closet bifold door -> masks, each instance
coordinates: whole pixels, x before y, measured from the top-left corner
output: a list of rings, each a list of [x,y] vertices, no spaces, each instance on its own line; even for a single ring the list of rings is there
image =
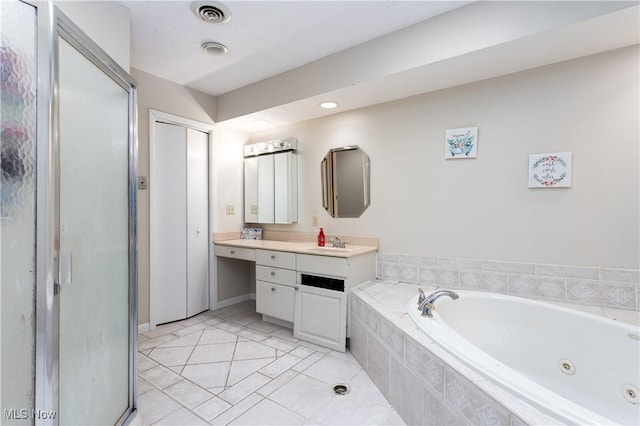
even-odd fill
[[[208,134],[192,129],[187,129],[187,135],[187,219],[186,229],[187,237],[187,318],[192,316],[208,309],[209,303],[208,280],[209,282],[208,261],[209,254],[208,229]]]
[[[156,122],[153,152],[153,170],[150,181],[152,218],[151,231],[151,326],[188,318],[208,309],[209,305],[209,166],[209,135],[201,131],[175,124]]]
[[[150,180],[153,216],[151,240],[151,290],[152,326],[185,318],[187,317],[186,306],[187,236],[186,232],[187,214],[187,131],[185,127],[157,122],[153,163],[155,172]]]

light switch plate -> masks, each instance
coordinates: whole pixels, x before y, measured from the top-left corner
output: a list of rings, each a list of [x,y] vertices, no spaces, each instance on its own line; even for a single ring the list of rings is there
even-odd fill
[[[227,204],[226,207],[226,214],[230,215],[235,214],[235,206],[231,204]]]

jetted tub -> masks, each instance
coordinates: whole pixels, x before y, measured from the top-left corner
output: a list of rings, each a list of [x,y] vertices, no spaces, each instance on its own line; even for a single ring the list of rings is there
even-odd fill
[[[597,316],[529,299],[481,292],[459,290],[459,299],[453,300],[446,296],[440,297],[435,303],[436,308],[432,318],[423,317],[417,309],[417,296],[409,302],[407,308],[410,316],[423,332],[448,353],[476,372],[559,422],[569,424],[640,425],[640,343],[639,328]]]

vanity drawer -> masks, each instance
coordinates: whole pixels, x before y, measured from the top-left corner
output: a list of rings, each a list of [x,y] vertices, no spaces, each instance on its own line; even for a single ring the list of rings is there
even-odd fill
[[[293,287],[260,281],[256,281],[256,312],[290,322],[294,320],[295,293],[296,289]]]
[[[348,260],[344,258],[325,256],[297,254],[297,271],[303,273],[307,273],[324,276],[347,277],[348,265]]]
[[[256,264],[261,265],[271,266],[279,268],[292,269],[292,270],[296,268],[296,257],[295,253],[286,252],[269,250],[262,250],[258,249],[260,250],[256,250]]]
[[[227,246],[215,245],[214,249],[214,253],[216,256],[232,258],[250,261],[255,261],[256,257],[256,249],[242,248]]]
[[[295,286],[296,284],[296,271],[292,270],[278,268],[268,267],[269,266],[256,265],[256,280],[286,285]]]

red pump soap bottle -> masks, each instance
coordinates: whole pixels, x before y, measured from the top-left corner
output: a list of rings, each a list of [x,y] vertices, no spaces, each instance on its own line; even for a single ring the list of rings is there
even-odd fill
[[[322,227],[320,230],[317,239],[318,246],[322,247],[325,246],[325,235]]]

